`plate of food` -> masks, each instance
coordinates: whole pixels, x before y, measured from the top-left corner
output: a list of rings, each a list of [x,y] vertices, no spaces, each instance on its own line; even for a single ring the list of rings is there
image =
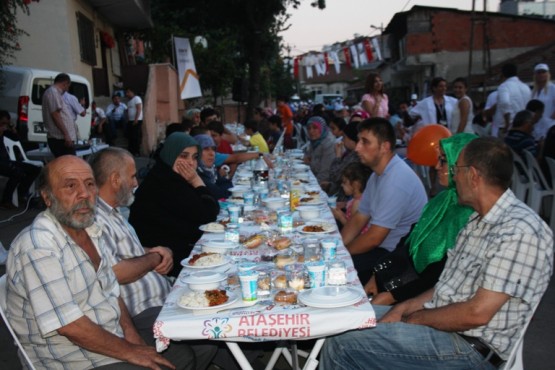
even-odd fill
[[[215,290],[197,291],[187,291],[178,299],[177,305],[182,308],[194,310],[207,310],[224,308],[231,305],[236,302],[238,298],[236,294],[224,290],[214,289]]]
[[[219,253],[207,252],[201,252],[203,253],[196,254],[181,261],[181,265],[185,267],[196,269],[211,268],[222,266],[229,263],[229,259],[223,255]]]
[[[310,222],[298,227],[297,229],[300,233],[307,234],[317,234],[330,233],[335,231],[337,227],[333,224],[325,222]]]
[[[218,222],[213,222],[199,226],[199,229],[204,232],[211,233],[224,233],[225,231],[225,226],[222,224]]]
[[[324,204],[324,200],[323,202],[319,197],[313,196],[306,196],[306,195],[301,198],[300,199],[300,205],[320,205]]]
[[[326,286],[317,288],[306,290],[299,293],[298,298],[299,301],[307,306],[319,308],[331,308],[348,306],[359,302],[363,297],[362,292],[357,288],[349,286]]]

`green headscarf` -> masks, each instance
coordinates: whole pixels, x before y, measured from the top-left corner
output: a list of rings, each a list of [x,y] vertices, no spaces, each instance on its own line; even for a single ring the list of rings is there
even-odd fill
[[[196,146],[198,150],[198,154],[200,155],[201,151],[200,147],[196,141],[189,135],[185,133],[181,132],[175,132],[166,138],[166,139],[160,153],[160,157],[163,162],[169,166],[173,167],[175,161],[185,148]]]
[[[411,233],[408,240],[410,247],[410,251],[416,271],[420,273],[430,264],[441,260],[449,249],[454,246],[459,231],[467,224],[469,216],[473,213],[473,209],[459,204],[454,181],[451,173],[448,173],[448,188],[439,193],[427,203],[418,222]],[[460,133],[439,141],[446,156],[448,166],[454,165],[458,158],[460,153],[466,144],[479,137],[473,134],[465,133]]]

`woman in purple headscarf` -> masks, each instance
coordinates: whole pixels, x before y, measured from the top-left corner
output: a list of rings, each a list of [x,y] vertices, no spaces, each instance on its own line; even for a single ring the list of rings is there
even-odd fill
[[[324,181],[328,181],[330,176],[330,167],[335,155],[335,141],[333,136],[329,131],[327,123],[324,118],[317,116],[313,116],[307,120],[307,129],[309,140],[309,146],[305,155],[305,163],[309,164],[312,171],[316,177],[319,183]]]

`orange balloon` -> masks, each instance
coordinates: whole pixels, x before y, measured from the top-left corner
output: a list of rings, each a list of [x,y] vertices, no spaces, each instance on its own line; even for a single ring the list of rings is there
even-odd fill
[[[417,131],[408,144],[407,151],[407,158],[415,164],[429,166],[434,166],[437,164],[439,152],[439,140],[445,138],[449,137],[453,134],[445,127],[438,124],[430,124]]]

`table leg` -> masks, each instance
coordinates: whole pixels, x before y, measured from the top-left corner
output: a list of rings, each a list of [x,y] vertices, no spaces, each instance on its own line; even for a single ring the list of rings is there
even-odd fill
[[[237,343],[233,342],[226,342],[226,344],[233,355],[239,364],[242,370],[253,370],[252,366],[250,364],[242,351]]]
[[[303,366],[303,370],[315,370],[320,362],[316,359],[322,347],[325,342],[325,338],[321,338],[316,341],[316,342],[313,348],[308,357],[304,367]]]
[[[295,370],[299,370],[299,363],[298,358],[297,343],[294,341],[291,342],[291,347],[292,365],[292,369]]]

